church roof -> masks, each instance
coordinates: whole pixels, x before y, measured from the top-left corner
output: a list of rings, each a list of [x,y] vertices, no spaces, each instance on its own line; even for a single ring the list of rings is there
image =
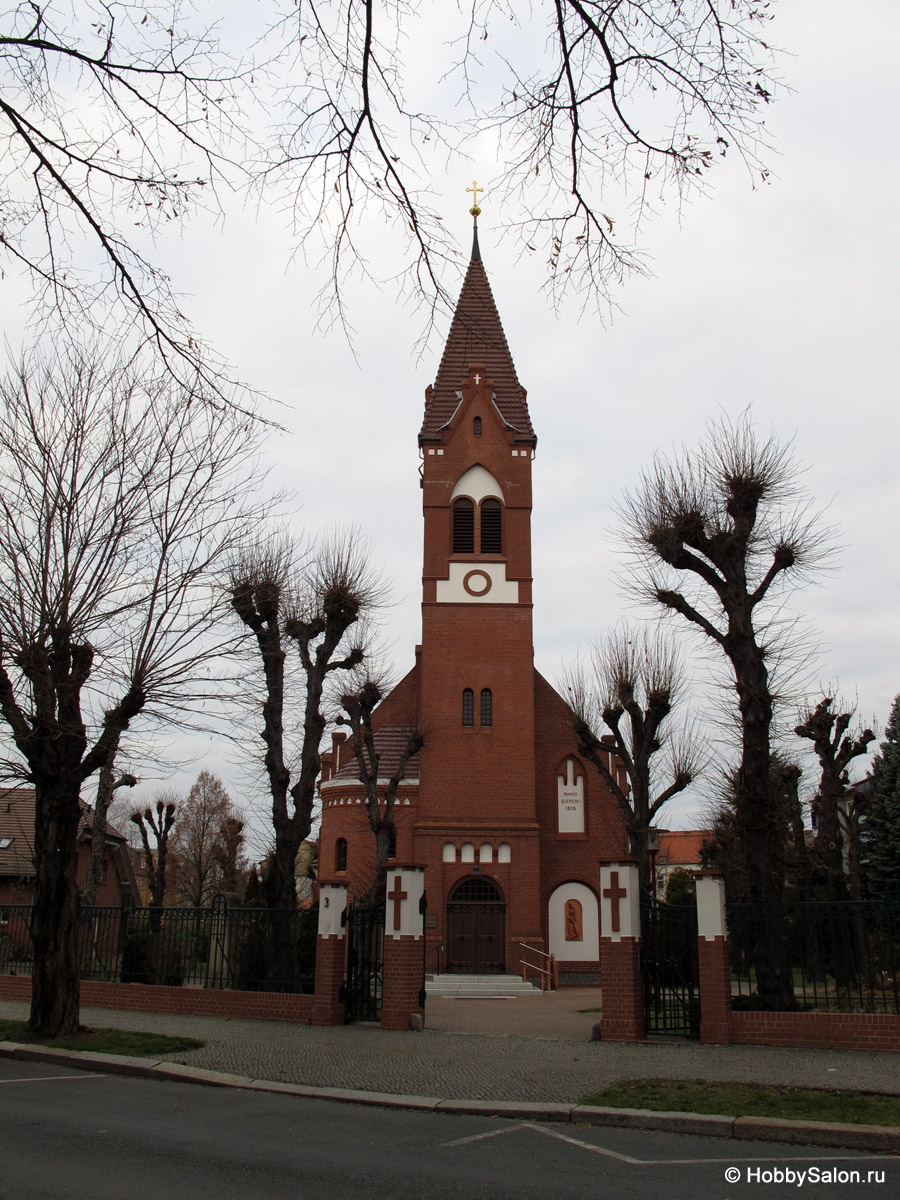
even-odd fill
[[[468,377],[470,365],[477,364],[484,368],[487,378],[493,382],[495,403],[504,420],[520,437],[535,440],[527,405],[525,389],[520,385],[479,251],[476,231],[471,260],[463,283],[435,383],[427,403],[420,439],[437,438],[441,429],[452,417],[459,403],[461,382]]]
[[[375,749],[379,757],[378,779],[390,779],[396,770],[403,752],[407,745],[410,734],[410,727],[398,727],[388,726],[374,732]],[[357,762],[349,742],[344,747],[344,763],[340,770],[323,786],[330,786],[333,780],[339,780],[345,783],[360,783]],[[419,757],[415,754],[407,763],[403,777],[408,780],[419,780]]]

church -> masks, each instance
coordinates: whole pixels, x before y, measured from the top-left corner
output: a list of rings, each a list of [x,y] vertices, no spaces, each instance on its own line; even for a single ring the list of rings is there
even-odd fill
[[[381,780],[391,778],[410,729],[421,729],[425,745],[408,765],[397,794],[391,861],[421,866],[425,870],[427,970],[441,973],[484,974],[518,973],[523,955],[553,954],[569,981],[594,977],[599,970],[599,864],[628,854],[627,840],[614,799],[598,772],[578,756],[566,703],[533,666],[531,534],[532,470],[537,441],[524,388],[519,381],[481,257],[476,222],[472,253],[434,385],[426,388],[424,417],[418,437],[424,525],[421,644],[415,648],[415,665],[376,709],[373,719]],[[353,754],[344,734],[334,734],[332,750],[323,756],[319,882],[346,883],[351,897],[368,889],[374,870],[374,844]]]

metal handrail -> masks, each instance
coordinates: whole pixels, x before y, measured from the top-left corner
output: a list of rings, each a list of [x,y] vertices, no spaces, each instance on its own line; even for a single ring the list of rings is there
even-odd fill
[[[542,993],[546,990],[552,990],[558,986],[558,967],[554,955],[545,953],[530,945],[520,941],[516,943],[524,950],[533,952],[548,960],[549,966],[545,968],[533,962],[529,962],[524,958],[520,958],[523,982],[527,982],[527,974],[528,968],[537,971],[541,977],[541,987]]]

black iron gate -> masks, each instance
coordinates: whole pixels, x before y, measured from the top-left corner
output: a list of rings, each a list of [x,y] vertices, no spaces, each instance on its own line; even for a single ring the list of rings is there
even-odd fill
[[[641,899],[641,963],[644,991],[645,1026],[647,1035],[671,1035],[698,1039],[700,1030],[700,1003],[696,905],[673,906],[644,893]]]
[[[343,993],[347,1021],[376,1021],[380,1018],[383,989],[383,974],[385,907],[381,904],[369,907],[349,906],[345,911],[347,943],[347,970]]]

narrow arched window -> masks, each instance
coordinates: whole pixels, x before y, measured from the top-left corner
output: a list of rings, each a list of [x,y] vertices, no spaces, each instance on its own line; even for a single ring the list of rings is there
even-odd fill
[[[391,859],[395,859],[397,854],[397,835],[396,826],[392,824],[389,830],[389,842],[388,857]]]
[[[481,536],[480,549],[482,554],[502,554],[502,507],[499,499],[487,498],[481,502],[480,521],[480,528]]]
[[[474,553],[474,505],[471,499],[465,498],[459,498],[453,503],[452,518],[453,522],[452,531],[452,550],[453,554]]]
[[[336,843],[335,856],[335,868],[336,872],[346,872],[347,868],[347,841],[343,838],[339,838]]]
[[[475,436],[481,436],[482,432],[482,419],[479,415],[473,418],[473,431]]]
[[[462,701],[462,723],[464,727],[472,727],[474,724],[474,693],[472,688],[467,688],[463,690]]]
[[[481,718],[480,722],[482,727],[488,727],[492,726],[492,693],[490,689],[483,689],[481,693]]]

